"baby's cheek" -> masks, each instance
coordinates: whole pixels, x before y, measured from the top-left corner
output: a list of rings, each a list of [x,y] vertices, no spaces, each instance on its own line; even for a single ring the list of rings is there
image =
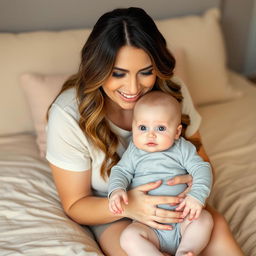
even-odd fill
[[[141,148],[141,147],[143,144],[143,135],[135,133],[134,135],[133,133],[133,142],[137,148]]]
[[[169,148],[173,145],[174,139],[170,138],[171,137],[166,135],[167,136],[162,135],[164,136],[161,136],[161,140],[159,141],[161,145],[161,146],[163,149],[161,150],[165,150]]]

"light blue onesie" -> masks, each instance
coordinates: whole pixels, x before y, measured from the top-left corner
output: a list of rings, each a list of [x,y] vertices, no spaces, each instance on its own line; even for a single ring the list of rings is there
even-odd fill
[[[111,174],[109,180],[108,196],[116,189],[121,189],[128,190],[137,186],[162,179],[162,185],[156,189],[149,192],[152,195],[165,195],[174,196],[178,195],[186,189],[187,185],[181,184],[173,186],[167,185],[166,181],[175,176],[183,175],[189,173],[193,178],[193,182],[189,195],[199,200],[204,206],[206,198],[209,196],[212,183],[212,173],[210,165],[208,162],[204,162],[201,157],[197,154],[196,149],[193,144],[181,137],[177,140],[176,140],[172,147],[164,151],[150,153],[139,149],[131,142],[118,164],[111,169]],[[174,230],[154,230],[156,233],[160,242],[161,250],[170,253],[174,255],[177,249],[181,239],[180,230],[180,224],[172,224]],[[176,207],[172,207],[169,205],[158,205],[158,207],[172,210]]]

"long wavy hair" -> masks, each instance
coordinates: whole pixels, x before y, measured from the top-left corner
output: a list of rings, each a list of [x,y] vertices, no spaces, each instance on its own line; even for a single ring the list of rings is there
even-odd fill
[[[110,128],[106,118],[105,107],[105,95],[101,87],[112,72],[119,49],[127,45],[142,49],[148,54],[156,71],[157,78],[152,90],[161,90],[174,96],[180,103],[183,99],[180,86],[174,83],[170,80],[173,75],[173,71],[175,66],[175,60],[173,56],[167,48],[166,41],[156,26],[152,18],[141,8],[130,7],[130,8],[115,9],[102,15],[96,23],[88,39],[82,49],[80,66],[78,72],[67,80],[64,84],[59,94],[71,87],[75,87],[80,116],[79,125],[85,135],[93,144],[106,155],[101,167],[101,177],[106,178],[110,173],[111,167],[119,161],[119,157],[116,151],[119,141],[118,137]],[[183,136],[190,121],[188,116],[183,115],[182,119],[183,129]]]

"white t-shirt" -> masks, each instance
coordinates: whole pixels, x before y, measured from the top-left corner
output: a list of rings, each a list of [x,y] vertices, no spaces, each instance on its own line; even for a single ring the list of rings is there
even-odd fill
[[[84,171],[91,169],[92,171],[92,188],[100,193],[107,193],[108,179],[104,180],[100,175],[100,168],[104,158],[104,153],[95,147],[86,137],[80,128],[78,123],[80,114],[79,115],[75,89],[71,88],[63,92],[56,100],[50,110],[47,131],[47,148],[46,157],[49,162],[58,167],[64,169],[77,172]],[[197,132],[201,122],[201,118],[194,106],[190,95],[186,86],[176,77],[172,81],[181,85],[182,96],[184,97],[182,105],[182,113],[189,115],[191,123],[186,130],[186,136],[190,136]],[[121,156],[128,145],[131,138],[131,131],[124,130],[118,127],[109,121],[111,129],[118,135],[121,141],[116,152]]]

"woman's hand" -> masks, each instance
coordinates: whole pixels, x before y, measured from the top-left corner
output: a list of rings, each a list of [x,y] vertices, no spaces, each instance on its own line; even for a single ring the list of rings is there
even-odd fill
[[[143,185],[137,187],[129,191],[128,192],[128,196],[129,202],[127,205],[123,205],[124,211],[123,216],[136,220],[145,224],[153,228],[169,230],[172,229],[172,225],[166,225],[163,223],[178,223],[184,221],[181,217],[182,213],[174,211],[163,209],[157,207],[158,204],[167,204],[176,205],[180,203],[181,199],[177,197],[173,196],[152,196],[147,194],[147,192],[156,188],[161,185],[161,180],[156,182],[150,183]]]
[[[179,184],[187,184],[188,187],[180,194],[177,196],[180,198],[185,198],[185,197],[189,191],[192,185],[192,183],[193,179],[191,175],[187,174],[185,175],[183,175],[177,176],[167,181],[167,184],[171,186]]]

